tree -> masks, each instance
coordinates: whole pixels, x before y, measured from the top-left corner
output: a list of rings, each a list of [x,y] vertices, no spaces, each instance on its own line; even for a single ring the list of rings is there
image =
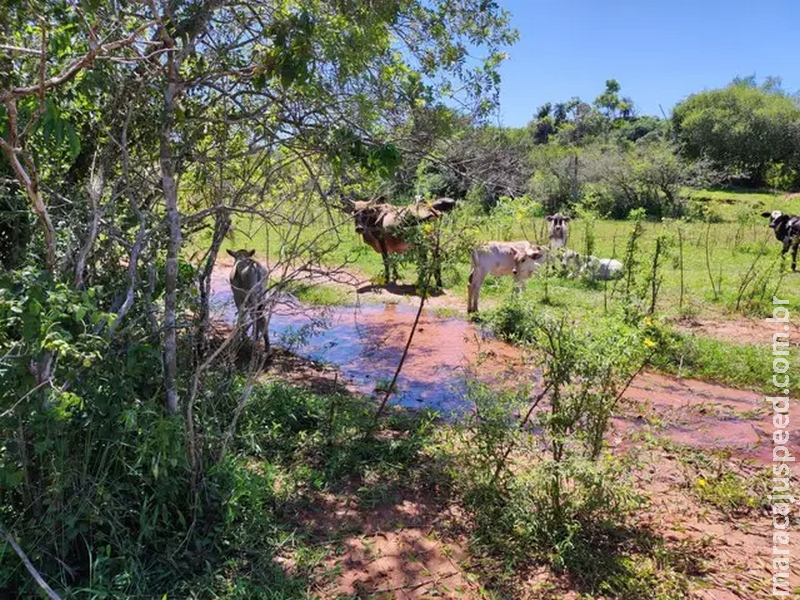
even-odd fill
[[[346,0],[198,0],[99,3],[31,0],[0,5],[0,131],[2,194],[25,206],[32,233],[7,241],[22,258],[18,271],[3,272],[0,299],[0,387],[11,392],[0,400],[0,431],[9,441],[0,455],[0,478],[14,485],[0,487],[5,523],[13,524],[15,538],[35,556],[54,557],[41,567],[50,581],[65,582],[92,572],[100,549],[87,547],[83,540],[136,540],[138,553],[188,553],[204,512],[203,480],[222,461],[253,386],[245,384],[238,398],[230,395],[236,371],[219,368],[218,361],[234,336],[211,348],[203,344],[211,270],[226,234],[237,220],[281,234],[272,240],[270,291],[275,299],[339,245],[337,228],[349,218],[332,210],[335,185],[348,180],[366,188],[392,179],[407,147],[432,147],[449,115],[440,107],[446,100],[480,119],[495,106],[503,48],[515,39],[505,11],[485,0],[377,0],[369,3]],[[87,479],[104,482],[124,478],[123,514],[179,514],[182,530],[140,529],[136,520],[121,522],[102,496],[104,486],[84,485]],[[146,435],[130,437],[145,421],[160,431],[159,459],[149,462]],[[256,350],[244,377],[252,384],[265,360]],[[47,442],[59,440],[58,461],[50,461]],[[106,562],[110,577],[129,578]],[[167,407],[168,419],[152,407],[156,401]],[[167,551],[166,536],[182,544]],[[91,529],[96,536],[66,535]]]
[[[717,168],[738,171],[756,185],[765,183],[765,175],[769,165],[788,164],[797,170],[800,150],[792,133],[800,123],[800,109],[796,100],[775,87],[775,81],[769,80],[766,86],[757,87],[753,78],[736,80],[725,88],[694,94],[676,106],[672,116],[672,122],[685,156],[694,159],[707,156]]]

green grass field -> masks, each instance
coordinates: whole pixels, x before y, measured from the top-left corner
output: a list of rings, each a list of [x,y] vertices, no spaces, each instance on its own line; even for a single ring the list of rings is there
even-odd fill
[[[656,312],[666,316],[693,316],[715,318],[734,318],[741,315],[757,318],[768,316],[773,294],[789,300],[790,311],[800,310],[800,296],[794,292],[800,274],[791,274],[789,260],[780,261],[780,246],[760,212],[776,208],[800,211],[800,199],[785,200],[780,194],[695,191],[695,195],[711,198],[740,217],[723,223],[669,222],[644,222],[638,251],[634,257],[633,287],[642,291],[652,267],[656,238],[662,236],[665,247],[657,277],[659,284]],[[383,275],[381,256],[362,242],[346,215],[337,215],[340,225],[333,230],[327,218],[319,212],[307,219],[308,225],[293,227],[290,232],[269,231],[255,222],[238,223],[232,239],[226,240],[226,247],[253,247],[272,264],[281,256],[295,254],[292,244],[307,245],[300,254],[320,253],[320,262],[331,266],[346,265],[378,281]],[[612,308],[623,300],[624,282],[597,283],[555,276],[549,279],[538,275],[527,283],[525,296],[544,299],[555,309],[562,307],[577,315],[590,315]],[[445,237],[466,236],[472,241],[528,239],[533,242],[546,243],[546,223],[542,217],[530,217],[506,208],[501,215],[475,216],[461,209],[446,218]],[[634,226],[633,222],[576,218],[571,221],[569,247],[583,254],[587,248],[587,239],[593,239],[592,255],[625,259],[626,245]],[[444,271],[444,288],[463,297],[466,307],[466,285],[469,268],[469,254],[464,248],[462,239],[462,250],[449,253]],[[503,297],[511,292],[511,278],[488,279],[482,290],[482,298]],[[412,282],[417,278],[414,264],[404,264],[400,270],[401,279]]]

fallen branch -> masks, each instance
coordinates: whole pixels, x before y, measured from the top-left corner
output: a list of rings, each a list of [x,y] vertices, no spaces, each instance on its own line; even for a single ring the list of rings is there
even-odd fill
[[[19,557],[24,565],[38,585],[51,600],[61,600],[60,596],[50,587],[28,558],[11,534],[0,528],[0,538],[4,539],[8,543]]]

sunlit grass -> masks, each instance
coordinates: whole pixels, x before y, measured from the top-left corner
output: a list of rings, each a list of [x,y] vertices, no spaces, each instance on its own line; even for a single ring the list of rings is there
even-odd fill
[[[728,207],[733,222],[709,223],[674,221],[656,223],[646,221],[637,256],[636,286],[643,286],[652,258],[656,238],[664,234],[667,239],[667,256],[658,274],[660,285],[656,307],[658,313],[672,317],[735,318],[742,315],[757,318],[768,317],[773,294],[788,300],[791,313],[800,309],[800,295],[792,292],[800,275],[789,272],[788,260],[780,261],[780,246],[760,212],[777,207],[800,212],[800,199],[785,200],[781,194],[710,191],[696,191],[691,194],[707,196]],[[270,231],[258,221],[239,220],[223,248],[255,248],[260,258],[271,265],[293,253],[293,242],[308,243],[308,249],[323,253],[322,262],[330,266],[344,265],[368,278],[379,279],[383,273],[381,256],[361,241],[347,215],[342,215],[336,227],[332,229],[329,219],[320,211],[318,218],[309,220],[296,237],[287,232]],[[592,284],[583,280],[552,277],[546,281],[538,274],[526,286],[526,295],[546,301],[550,306],[588,317],[624,302],[621,282]],[[546,243],[546,223],[543,218],[515,220],[507,210],[504,217],[492,216],[479,220],[462,208],[453,215],[452,228],[467,228],[478,241],[530,239],[534,243]],[[594,237],[593,255],[624,259],[626,242],[633,227],[633,222],[574,218],[571,223],[569,247],[583,253],[586,249],[587,232]],[[470,257],[466,252],[444,270],[444,282],[448,292],[465,300]],[[490,279],[483,285],[481,299],[503,298],[512,291],[511,278]],[[411,283],[417,278],[414,264],[400,265],[401,279]],[[328,297],[324,302],[336,302],[337,298],[325,291]],[[725,199],[735,200],[727,205]]]

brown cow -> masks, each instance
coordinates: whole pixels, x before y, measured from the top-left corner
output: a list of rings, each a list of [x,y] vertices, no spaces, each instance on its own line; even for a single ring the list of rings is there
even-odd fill
[[[391,278],[389,254],[402,254],[410,248],[409,242],[405,239],[403,228],[439,218],[443,213],[451,211],[455,206],[455,201],[449,198],[440,198],[430,203],[416,202],[410,205],[400,206],[385,203],[345,200],[345,209],[354,214],[355,230],[369,246],[382,255],[386,283],[398,279],[396,265],[393,270],[394,279]],[[440,260],[435,250],[432,259],[436,286],[442,287]]]

